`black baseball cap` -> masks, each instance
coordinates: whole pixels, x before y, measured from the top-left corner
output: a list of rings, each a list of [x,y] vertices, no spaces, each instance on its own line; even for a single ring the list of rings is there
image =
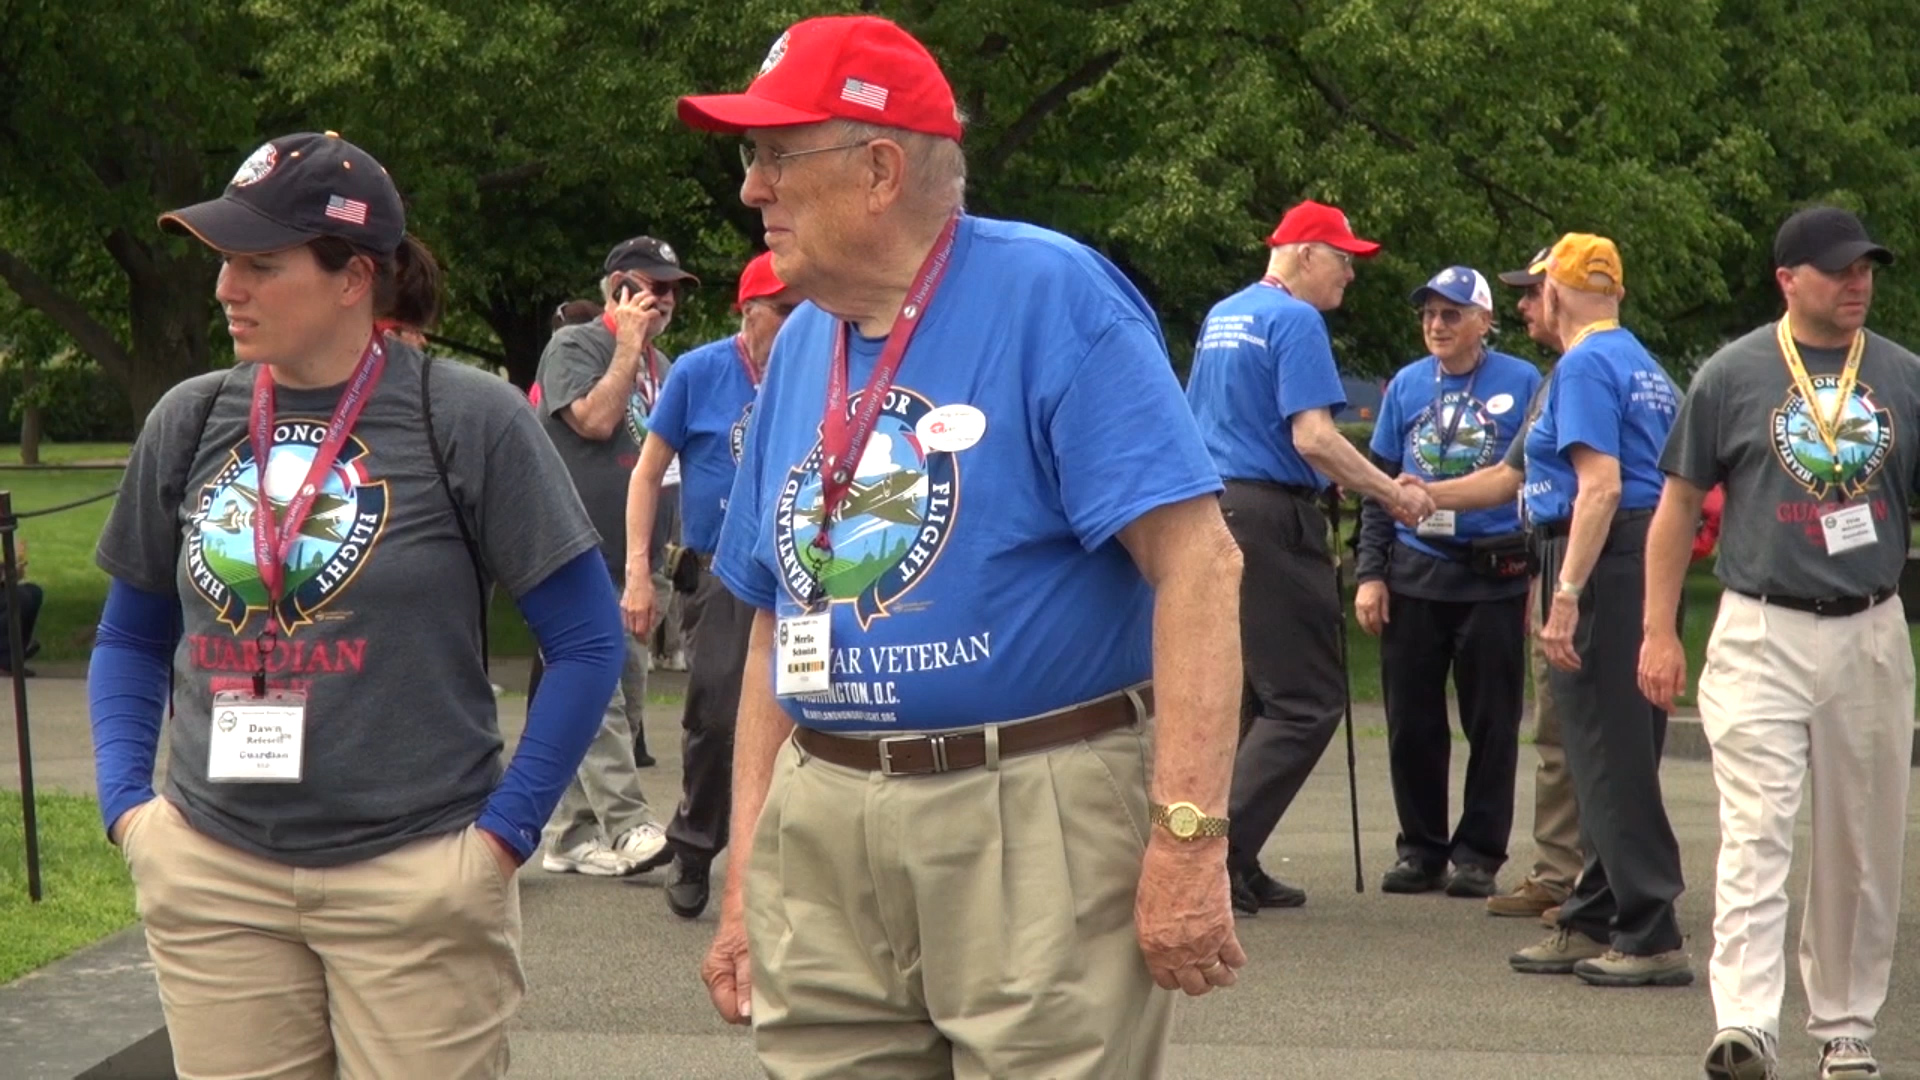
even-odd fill
[[[192,235],[218,251],[252,255],[285,249],[328,235],[380,254],[390,254],[399,247],[406,233],[405,211],[399,193],[384,167],[368,153],[333,132],[292,134],[271,140],[249,154],[220,197],[159,216],[162,230]]]
[[[622,271],[634,271],[645,275],[652,280],[666,282],[685,280],[697,285],[701,284],[697,277],[681,268],[677,255],[668,243],[646,236],[639,236],[621,242],[610,251],[603,263],[603,276]]]
[[[1553,249],[1549,246],[1539,250],[1523,269],[1503,272],[1498,275],[1498,279],[1504,284],[1517,288],[1525,288],[1542,284],[1545,280],[1545,265]]]
[[[1774,260],[1777,267],[1790,268],[1810,264],[1822,272],[1838,274],[1861,257],[1870,257],[1883,265],[1893,262],[1893,253],[1872,240],[1858,217],[1850,211],[1830,206],[1814,206],[1797,211],[1780,226],[1774,244]]]

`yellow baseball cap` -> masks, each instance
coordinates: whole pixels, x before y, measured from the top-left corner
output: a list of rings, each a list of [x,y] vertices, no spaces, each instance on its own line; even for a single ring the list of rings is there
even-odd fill
[[[1565,288],[1611,296],[1620,295],[1624,284],[1624,273],[1620,255],[1614,242],[1607,238],[1591,234],[1571,233],[1565,235],[1554,245],[1544,261],[1545,276]],[[1590,280],[1593,275],[1602,275],[1611,281],[1607,286],[1598,286]]]

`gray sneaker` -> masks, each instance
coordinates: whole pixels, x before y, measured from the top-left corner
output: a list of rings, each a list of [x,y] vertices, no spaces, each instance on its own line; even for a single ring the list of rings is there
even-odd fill
[[[1710,1045],[1703,1066],[1704,1080],[1777,1080],[1776,1059],[1773,1036],[1759,1029],[1748,1027],[1721,1028]]]
[[[1531,974],[1572,974],[1579,962],[1604,956],[1608,951],[1607,945],[1576,931],[1560,928],[1540,942],[1517,952],[1509,958],[1510,966],[1517,972]]]
[[[1573,973],[1589,985],[1608,987],[1664,986],[1673,987],[1690,985],[1694,980],[1689,958],[1683,948],[1649,955],[1626,954],[1609,948],[1601,957],[1581,960],[1573,966]]]
[[[1869,1044],[1858,1038],[1842,1037],[1828,1041],[1823,1050],[1819,1073],[1820,1080],[1878,1080],[1881,1074]]]

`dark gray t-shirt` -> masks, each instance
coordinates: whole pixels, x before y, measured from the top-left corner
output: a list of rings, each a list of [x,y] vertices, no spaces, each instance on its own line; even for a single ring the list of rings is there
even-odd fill
[[[625,515],[630,478],[646,436],[648,416],[671,367],[670,361],[656,349],[650,363],[642,362],[635,388],[630,392],[624,421],[607,440],[581,438],[559,414],[568,406],[588,394],[609,369],[615,352],[615,336],[600,320],[560,328],[550,340],[542,355],[536,376],[541,392],[540,419],[556,448],[601,539],[602,550],[616,580],[624,576],[626,553]]]
[[[1840,422],[1838,458],[1829,453],[1788,371],[1770,323],[1725,346],[1699,369],[1683,402],[1661,461],[1662,470],[1705,489],[1725,484],[1717,575],[1727,588],[1750,594],[1774,594],[1810,599],[1861,595],[1898,586],[1909,543],[1908,509],[1920,452],[1920,357],[1870,331],[1857,384]],[[1863,503],[1872,507],[1878,541],[1837,555],[1828,554],[1821,517],[1835,510]],[[1847,351],[1800,348],[1823,408],[1829,409]]]
[[[421,412],[419,353],[394,343],[384,372],[290,554],[276,637],[265,664],[270,687],[304,690],[308,696],[303,779],[297,783],[214,783],[207,780],[211,697],[217,690],[249,690],[268,616],[253,552],[253,517],[259,510],[260,484],[247,431],[253,366],[198,376],[171,389],[154,408],[141,432],[95,558],[103,570],[135,588],[180,596],[185,629],[175,654],[167,793],[199,831],[230,845],[293,866],[336,866],[383,854],[415,839],[463,828],[475,821],[503,772],[496,707],[481,655],[480,602],[472,562],[431,458]],[[431,375],[435,432],[489,576],[519,597],[598,541],[555,453],[524,398],[503,380],[456,363],[438,362]],[[277,391],[275,448],[267,470],[266,493],[279,510],[299,487],[341,392],[336,389]],[[190,455],[185,501],[176,507],[163,491],[178,484]],[[203,433],[198,426],[210,394],[217,394]]]

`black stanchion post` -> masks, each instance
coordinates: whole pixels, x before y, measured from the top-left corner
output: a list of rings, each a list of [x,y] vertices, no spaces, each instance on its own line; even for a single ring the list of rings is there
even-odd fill
[[[12,506],[10,491],[0,490],[0,558],[3,562],[4,592],[7,608],[9,667],[11,672],[21,787],[22,813],[29,895],[31,902],[40,903],[43,894],[38,844],[36,804],[33,775],[25,675],[24,643],[21,622],[15,537],[18,525]]]

